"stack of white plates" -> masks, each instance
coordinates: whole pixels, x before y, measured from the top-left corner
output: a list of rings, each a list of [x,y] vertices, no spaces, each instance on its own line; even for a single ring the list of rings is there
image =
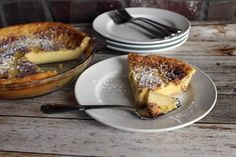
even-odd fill
[[[118,25],[113,22],[109,15],[109,12],[106,12],[100,15],[94,20],[93,25],[94,30],[96,31],[104,37],[108,48],[124,52],[148,53],[153,53],[171,49],[175,48],[185,43],[188,38],[189,33],[190,29],[190,22],[183,16],[179,14],[169,11],[161,9],[151,8],[127,8],[126,10],[134,17],[144,17],[172,27],[178,28],[183,32],[177,36],[171,38],[165,39],[155,38],[151,38],[142,31],[141,32],[139,27],[131,23],[127,23]]]

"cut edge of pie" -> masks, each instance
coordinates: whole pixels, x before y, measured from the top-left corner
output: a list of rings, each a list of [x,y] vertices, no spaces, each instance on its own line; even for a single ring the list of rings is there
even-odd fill
[[[165,114],[172,111],[177,108],[180,104],[180,101],[174,97],[168,96],[161,94],[159,94],[155,92],[150,90],[151,91],[148,91],[146,100],[145,101],[145,105],[140,106],[136,107],[137,110],[142,117],[147,117],[151,118],[152,117],[156,117],[160,115],[161,114]]]
[[[134,96],[135,104],[136,108],[143,114],[149,115],[151,117],[157,116],[161,114],[165,114],[177,108],[178,104],[178,100],[172,97],[185,91],[186,91],[190,81],[193,75],[197,70],[191,66],[183,61],[173,58],[165,57],[157,55],[149,55],[145,56],[132,53],[128,54],[128,61],[129,71],[128,73],[130,85]]]
[[[85,52],[87,47],[88,47],[90,40],[90,38],[89,37],[85,37],[81,42],[81,45],[78,47],[72,50],[69,50],[63,49],[59,51],[50,51],[46,52],[40,51],[36,52],[32,51],[24,55],[30,61],[36,64],[45,64],[57,62],[72,60],[77,59],[81,56],[81,54]]]

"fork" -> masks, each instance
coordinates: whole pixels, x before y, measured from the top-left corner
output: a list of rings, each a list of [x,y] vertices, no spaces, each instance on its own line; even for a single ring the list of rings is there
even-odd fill
[[[122,109],[130,112],[132,115],[137,117],[143,120],[154,119],[158,117],[153,117],[146,114],[141,113],[138,108],[136,108],[133,106],[119,105],[115,104],[111,105],[71,105],[73,106],[61,104],[48,103],[44,103],[40,108],[41,111],[47,114],[52,114],[64,112],[73,111],[82,111],[94,109],[107,109],[111,108]],[[177,105],[176,103],[177,108],[181,106],[181,102],[177,99]]]
[[[117,12],[121,15],[119,16],[124,16],[122,17],[127,19],[127,21],[133,21],[137,20],[145,22],[155,27],[155,26],[160,29],[163,28],[164,32],[166,30],[172,33],[171,35],[174,36],[176,34],[180,34],[182,31],[181,30],[174,27],[171,27],[166,25],[150,19],[142,17],[133,17],[128,13],[126,9],[120,9],[122,10],[117,10]]]
[[[78,111],[76,110],[82,111],[94,109],[103,109],[110,108],[123,109],[130,112],[132,115],[137,117],[143,120],[154,119],[158,117],[151,117],[145,114],[140,113],[136,108],[132,106],[120,105],[72,105],[74,106],[60,104],[48,103],[44,103],[40,108],[41,111],[47,114],[52,114],[64,112],[71,111]],[[182,106],[179,100],[178,101],[176,105],[178,107]]]
[[[150,117],[144,116],[140,114],[137,112],[135,107],[123,105],[72,105],[74,106],[60,104],[48,103],[44,103],[40,108],[41,111],[47,114],[52,114],[65,112],[72,111],[82,111],[94,109],[103,109],[110,108],[123,109],[127,111],[130,111],[131,114],[143,120],[152,119],[156,118],[154,117]]]
[[[167,34],[164,32],[158,29],[156,30],[150,29],[150,28],[143,25],[135,22],[136,21],[129,21],[125,18],[122,15],[121,17],[117,10],[112,10],[114,11],[111,11],[108,13],[112,20],[117,24],[123,24],[128,22],[136,25],[148,32],[152,34],[148,35],[151,37],[150,35],[152,35],[153,37],[153,34],[155,39],[158,35],[159,38],[164,38],[164,39],[168,36],[170,35],[168,34]]]

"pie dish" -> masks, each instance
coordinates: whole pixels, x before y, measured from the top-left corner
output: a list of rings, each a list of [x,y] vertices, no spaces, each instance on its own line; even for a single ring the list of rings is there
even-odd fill
[[[155,117],[161,114],[165,114],[177,108],[179,104],[177,100],[172,97],[172,96],[180,94],[186,90],[193,75],[197,71],[193,67],[183,61],[173,58],[166,57],[157,55],[150,55],[144,56],[132,53],[128,55],[129,80],[131,88],[132,89],[135,101],[135,105],[139,112],[146,116],[151,117]]]
[[[35,96],[47,93],[62,87],[72,80],[87,66],[91,59],[93,49],[91,41],[91,38],[73,26],[61,23],[51,22],[43,22],[41,23],[35,23],[13,26],[0,29],[0,98],[7,99],[23,98]]]

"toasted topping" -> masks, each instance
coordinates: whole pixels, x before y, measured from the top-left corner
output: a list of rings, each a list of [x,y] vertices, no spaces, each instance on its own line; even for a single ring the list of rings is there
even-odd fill
[[[26,60],[21,62],[17,65],[17,66],[16,68],[18,72],[16,76],[18,78],[22,78],[26,76],[36,74],[40,72],[40,69],[32,63]]]
[[[134,71],[134,77],[137,82],[138,82],[138,86],[142,88],[145,87],[153,90],[157,88],[158,87],[167,85],[170,81],[176,84],[183,78],[188,75],[191,70],[191,67],[185,63],[179,60],[173,58],[169,58],[155,55],[143,56],[135,54],[129,54],[128,59],[130,64]]]
[[[72,26],[60,23],[34,23],[34,27],[29,24],[4,28],[0,30],[0,53],[13,54],[13,53],[18,52],[26,53],[30,51],[55,51],[61,49],[74,49],[80,46],[81,42],[86,36],[87,35],[77,30],[73,27]],[[34,28],[37,27],[37,29]]]
[[[4,79],[0,79],[0,85],[16,84],[24,83],[33,82],[31,81],[36,81],[49,78],[54,76],[58,73],[54,70],[52,71],[48,71],[41,73],[40,73],[33,75],[26,76],[22,78],[14,78]]]
[[[148,87],[150,89],[157,88],[155,87],[160,86],[164,83],[163,82],[159,76],[157,75],[159,70],[148,67],[145,67],[141,68],[137,66],[135,66],[134,69],[134,79],[137,80],[139,88],[140,87]]]
[[[17,71],[16,66],[17,66],[19,61],[17,60],[19,59],[21,55],[18,54],[20,53],[15,53],[17,54],[12,55],[14,54],[1,54],[0,57],[0,78],[12,78],[16,76],[17,75]]]
[[[58,50],[59,47],[62,47],[59,44],[55,43],[54,42],[47,39],[34,38],[30,37],[20,36],[22,37],[17,37],[19,38],[11,42],[5,42],[0,45],[0,49],[4,52],[1,52],[4,54],[0,57],[3,57],[7,55],[14,55],[14,53],[19,52],[23,54],[24,54],[31,51],[53,51]]]

